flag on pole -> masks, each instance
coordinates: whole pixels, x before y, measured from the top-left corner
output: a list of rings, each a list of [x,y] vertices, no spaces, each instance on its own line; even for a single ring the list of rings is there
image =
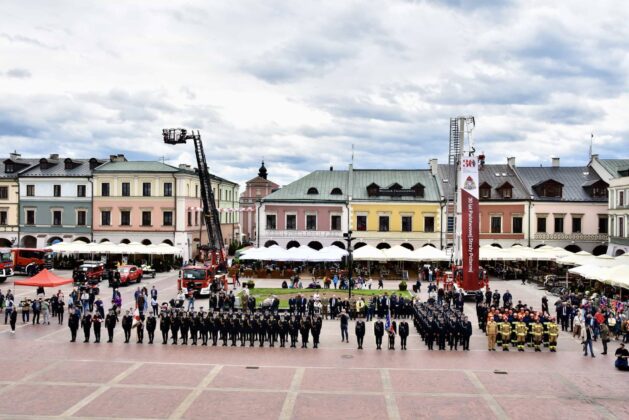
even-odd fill
[[[392,326],[390,315],[390,308],[387,313],[385,325],[385,329],[388,333],[392,333],[394,332]]]

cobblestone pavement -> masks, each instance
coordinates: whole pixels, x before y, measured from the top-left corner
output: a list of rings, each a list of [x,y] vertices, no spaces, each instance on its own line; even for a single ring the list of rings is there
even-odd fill
[[[487,352],[485,336],[475,328],[470,352],[428,351],[415,333],[408,338],[408,351],[376,350],[371,327],[368,323],[364,350],[358,350],[350,334],[350,343],[341,343],[337,321],[325,321],[319,349],[202,347],[137,344],[124,344],[119,326],[114,344],[70,343],[67,326],[22,324],[19,319],[17,333],[10,334],[6,325],[0,322],[0,346],[4,350],[0,362],[0,419],[38,418],[46,419],[75,418],[177,418],[336,419],[370,418],[379,419],[455,418],[576,418],[629,418],[629,404],[627,400],[627,375],[616,371],[613,366],[613,355],[603,356],[595,344],[596,358],[582,357],[580,344],[565,333],[561,333],[557,353]],[[543,292],[530,285],[524,286],[515,281],[508,282],[494,281],[492,287],[502,292],[508,288],[517,299],[539,308]],[[155,284],[163,297],[175,293],[175,273],[143,281],[148,286]],[[130,303],[134,288],[123,289],[123,302]],[[33,289],[18,287],[18,296],[33,295]],[[466,311],[475,322],[474,303],[466,303]],[[277,286],[276,281],[261,281],[259,285]],[[108,297],[111,290],[104,288],[102,295]],[[617,343],[612,342],[609,349],[613,353]],[[2,284],[3,291],[13,285]],[[386,285],[395,288],[396,281]]]

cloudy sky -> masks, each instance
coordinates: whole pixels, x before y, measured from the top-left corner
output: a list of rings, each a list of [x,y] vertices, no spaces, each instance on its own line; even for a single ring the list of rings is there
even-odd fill
[[[561,156],[563,165],[585,164],[592,131],[595,136],[594,151],[607,158],[628,157],[629,61],[629,8],[626,1],[451,0],[447,1],[183,1],[39,1],[5,0],[0,3],[0,138],[4,153],[14,149],[26,157],[59,152],[62,156],[87,157],[123,153],[135,159],[193,163],[192,147],[163,145],[160,129],[174,125],[201,130],[211,171],[239,182],[254,177],[263,157],[274,180],[283,185],[314,169],[346,168],[355,147],[355,168],[426,168],[430,157],[446,158],[450,116],[475,115],[477,123],[474,133],[477,146],[495,164],[514,154],[519,165],[549,164],[551,156]]]

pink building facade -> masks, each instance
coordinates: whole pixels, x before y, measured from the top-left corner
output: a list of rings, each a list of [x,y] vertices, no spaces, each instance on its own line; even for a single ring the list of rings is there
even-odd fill
[[[267,179],[268,173],[263,161],[258,174],[255,178],[246,182],[245,190],[240,197],[239,206],[242,211],[240,212],[241,222],[240,230],[241,234],[241,241],[245,243],[251,242],[255,242],[257,235],[258,218],[257,215],[258,202],[280,188],[279,185]]]

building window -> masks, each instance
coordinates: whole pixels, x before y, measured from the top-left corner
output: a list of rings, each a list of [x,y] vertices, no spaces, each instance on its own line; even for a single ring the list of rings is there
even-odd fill
[[[402,216],[402,232],[412,232],[412,216]]]
[[[618,207],[623,207],[624,205],[624,191],[619,191],[618,194]]]
[[[35,210],[27,210],[26,213],[26,225],[35,225]]]
[[[367,229],[367,216],[363,215],[359,215],[358,217],[357,215],[357,231],[366,231]]]
[[[164,211],[163,214],[163,225],[166,226],[172,226],[173,222],[173,212],[171,211]]]
[[[515,233],[523,233],[523,218],[520,216],[514,216],[512,220],[512,232]]]
[[[272,214],[267,214],[266,217],[266,229],[269,230],[275,230],[276,228],[276,215]]]
[[[454,226],[455,218],[452,216],[448,216],[447,223],[447,232],[449,233],[453,233],[454,231]]]
[[[0,187],[0,199],[8,199],[8,188],[7,186],[4,186]]]
[[[166,197],[170,197],[173,195],[172,190],[172,183],[168,182],[166,183],[164,183],[164,196]]]
[[[340,231],[341,229],[341,216],[339,215],[332,215],[331,218],[331,230],[336,231]]]
[[[314,187],[312,187],[308,189],[307,194],[310,195],[318,195],[318,190]]]
[[[582,227],[582,220],[580,216],[572,216],[572,233],[581,233]]]
[[[52,212],[53,218],[53,225],[56,226],[61,226],[62,220],[62,213],[60,210],[56,210]]]
[[[485,199],[489,199],[491,196],[491,186],[487,185],[488,184],[484,184],[479,188],[480,198]]]
[[[101,196],[106,197],[110,196],[110,184],[108,183],[101,183]]]
[[[101,225],[104,226],[110,226],[111,224],[111,212],[106,210],[105,211],[101,211]]]
[[[608,217],[606,216],[599,216],[598,223],[598,230],[599,234],[608,234]]]
[[[187,213],[187,224],[188,226],[192,226],[192,213],[193,212],[189,211]]]
[[[315,215],[306,215],[306,230],[316,230],[317,228],[317,216]]]
[[[14,173],[15,171],[15,165],[12,163],[7,163],[5,166],[5,173]]]
[[[379,216],[379,231],[384,232],[388,232],[389,230],[389,216]]]
[[[27,185],[26,195],[30,197],[36,196],[35,195],[35,186],[33,185]]]
[[[147,182],[143,183],[143,196],[146,197],[150,197],[151,195],[151,183]]]
[[[151,226],[151,211],[142,211],[142,226]]]
[[[297,216],[294,214],[287,214],[286,217],[286,230],[296,230],[296,222]]]
[[[0,225],[4,226],[7,225],[7,215],[8,215],[7,211],[3,210],[1,211],[0,212]]]
[[[61,185],[54,185],[53,188],[53,193],[54,197],[61,197]]]
[[[333,195],[342,195],[342,190],[339,188],[333,188],[330,194]]]
[[[129,226],[130,224],[130,218],[131,212],[127,210],[123,210],[120,212],[120,216],[121,226]]]
[[[540,233],[546,233],[547,229],[546,224],[546,217],[537,217],[537,232]]]
[[[130,183],[128,182],[122,182],[122,188],[121,195],[125,197],[131,196],[130,195]]]
[[[618,235],[619,237],[623,237],[625,236],[624,231],[624,217],[622,216],[618,218]]]
[[[195,198],[198,198],[199,194],[199,185],[195,185]]]
[[[564,218],[561,216],[555,216],[554,219],[554,233],[563,233],[564,231]]]
[[[199,224],[199,213],[197,212],[195,212],[195,218],[194,216],[195,222],[195,226],[198,226]],[[203,219],[204,218],[200,219],[203,220]]]
[[[425,216],[424,219],[424,232],[434,232],[435,230],[435,218],[432,216]]]
[[[500,216],[491,216],[490,223],[491,223],[490,230],[491,233],[502,233],[502,217]]]
[[[77,185],[77,197],[86,197],[86,185]]]
[[[86,216],[87,212],[84,210],[80,210],[78,211],[77,212],[77,225],[80,226],[85,226],[86,224]]]
[[[512,188],[507,186],[506,186],[501,189],[501,191],[502,197],[505,199],[511,199],[512,197]]]

